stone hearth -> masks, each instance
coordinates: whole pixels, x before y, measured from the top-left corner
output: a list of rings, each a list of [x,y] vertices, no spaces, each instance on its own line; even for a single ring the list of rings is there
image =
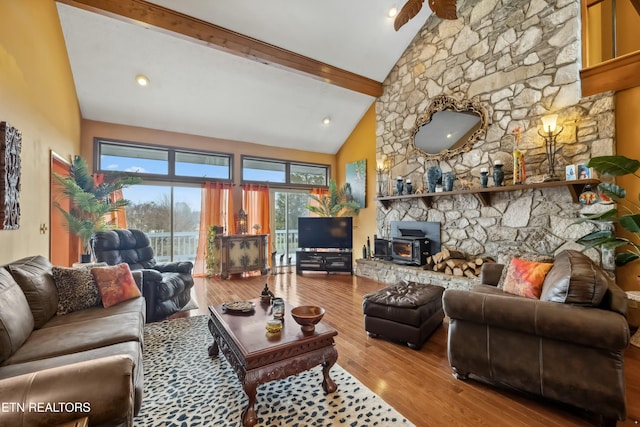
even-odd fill
[[[399,265],[389,261],[356,259],[356,275],[369,278],[385,284],[395,284],[402,280],[435,285],[447,288],[461,289],[468,290],[473,286],[480,283],[479,278],[459,277],[431,271],[425,270],[421,267]]]

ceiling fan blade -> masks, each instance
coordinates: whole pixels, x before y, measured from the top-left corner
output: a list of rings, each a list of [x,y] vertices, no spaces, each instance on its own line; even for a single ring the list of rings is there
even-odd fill
[[[429,0],[428,2],[430,7],[434,14],[442,19],[453,20],[457,19],[457,13],[456,0]]]
[[[422,7],[424,0],[408,0],[406,4],[402,8],[396,17],[394,21],[394,28],[397,32],[401,27],[418,14]]]

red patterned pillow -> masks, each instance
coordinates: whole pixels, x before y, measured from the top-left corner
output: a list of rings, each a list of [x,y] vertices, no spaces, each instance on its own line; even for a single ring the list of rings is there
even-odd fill
[[[140,291],[130,271],[128,264],[122,263],[115,266],[101,267],[95,267],[90,269],[100,292],[103,304],[105,308],[115,305],[121,302],[141,296]]]
[[[510,262],[505,278],[503,290],[505,292],[533,299],[539,299],[542,291],[542,285],[547,274],[553,265],[552,263],[548,263],[528,261],[515,257]]]

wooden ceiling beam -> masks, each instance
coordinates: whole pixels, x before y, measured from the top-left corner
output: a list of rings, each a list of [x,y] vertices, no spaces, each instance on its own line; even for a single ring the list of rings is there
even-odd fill
[[[327,83],[375,97],[382,95],[382,84],[374,80],[327,64],[238,33],[199,19],[141,0],[56,0],[56,1],[106,16],[176,35],[241,57],[303,74]]]

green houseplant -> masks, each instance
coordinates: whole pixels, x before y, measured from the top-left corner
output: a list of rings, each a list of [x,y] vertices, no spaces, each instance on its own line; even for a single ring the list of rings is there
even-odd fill
[[[217,225],[212,225],[208,227],[207,239],[206,254],[205,266],[206,270],[206,276],[213,276],[217,274],[219,270],[219,245],[216,245],[216,235],[222,235],[224,231],[224,227]]]
[[[107,222],[105,215],[115,212],[129,204],[129,200],[110,201],[109,195],[118,190],[140,182],[140,178],[134,177],[117,176],[113,179],[97,185],[94,184],[93,176],[89,172],[86,162],[79,156],[75,156],[70,167],[69,176],[64,176],[56,173],[52,174],[60,190],[59,197],[70,200],[70,206],[67,210],[61,206],[58,200],[53,203],[56,209],[61,212],[65,220],[64,224],[69,232],[79,238],[82,245],[83,255],[83,262],[91,255],[91,237],[93,233],[111,228],[111,224]]]
[[[359,205],[354,199],[351,192],[351,187],[349,183],[345,183],[340,189],[334,180],[330,180],[327,194],[321,195],[312,195],[309,197],[317,203],[315,205],[311,204],[305,206],[311,212],[319,216],[324,217],[354,216],[358,215],[360,209]]]
[[[585,246],[585,250],[591,248],[601,246],[608,249],[617,249],[615,260],[616,265],[623,266],[640,258],[640,202],[640,195],[634,198],[626,198],[627,194],[625,189],[615,184],[609,183],[601,183],[598,187],[599,191],[616,202],[616,207],[599,214],[587,215],[579,221],[613,222],[617,224],[630,234],[630,238],[618,236],[611,230],[597,230],[582,237],[576,241]],[[587,166],[606,176],[619,176],[632,175],[639,179],[640,161],[621,156],[602,156],[592,158]]]

